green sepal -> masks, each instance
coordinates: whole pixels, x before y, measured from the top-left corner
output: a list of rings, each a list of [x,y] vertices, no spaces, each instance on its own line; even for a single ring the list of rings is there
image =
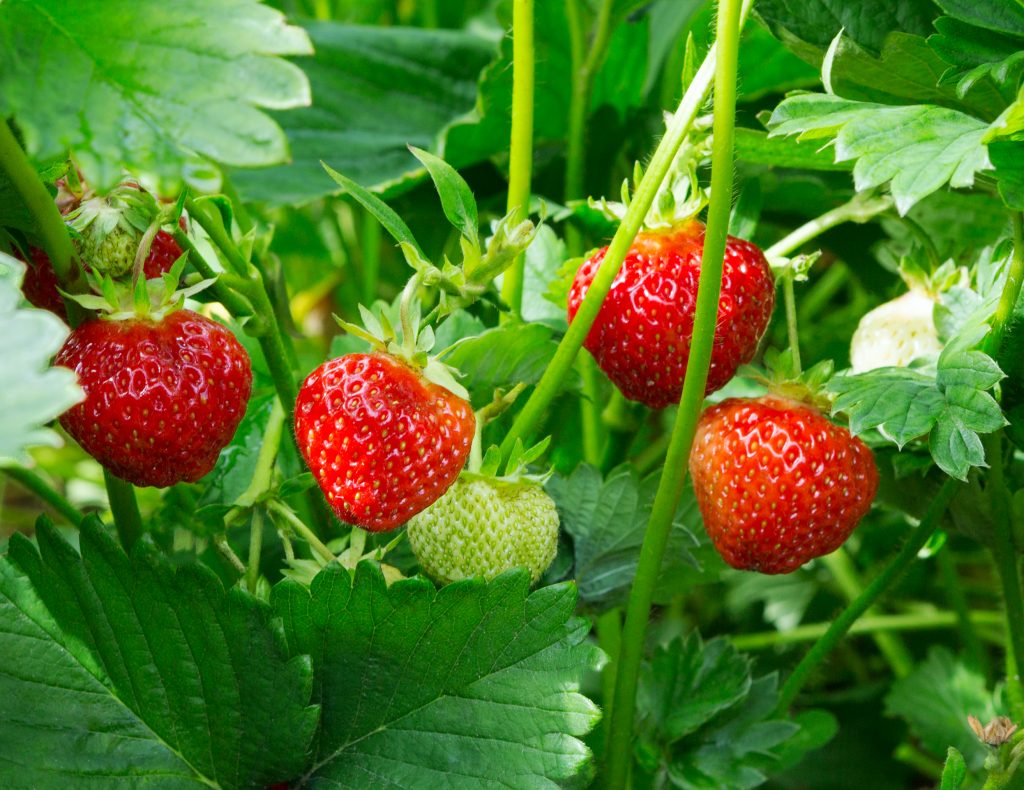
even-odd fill
[[[834,375],[835,367],[832,360],[824,360],[803,371],[798,370],[795,351],[791,349],[780,351],[774,348],[768,348],[763,355],[762,367],[746,365],[740,367],[738,374],[755,380],[767,387],[772,394],[789,399],[805,403],[827,414],[831,410],[832,398],[825,388]]]

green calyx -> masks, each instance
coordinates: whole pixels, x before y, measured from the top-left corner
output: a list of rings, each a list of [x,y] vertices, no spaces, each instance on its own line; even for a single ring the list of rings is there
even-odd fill
[[[170,270],[159,277],[148,280],[140,277],[133,283],[114,280],[108,273],[87,272],[86,276],[93,293],[77,294],[61,293],[87,309],[99,312],[104,320],[123,320],[143,318],[158,321],[184,306],[185,299],[203,290],[213,284],[214,279],[200,280],[182,289],[177,288],[188,257],[183,254],[174,264]]]
[[[77,237],[81,259],[95,271],[115,277],[123,276],[132,271],[139,247],[148,229],[161,214],[160,206],[152,195],[139,187],[125,183],[106,195],[87,198],[73,211],[67,215],[67,223]]]
[[[742,366],[739,373],[755,380],[767,387],[770,394],[786,399],[804,403],[826,414],[831,410],[832,397],[825,391],[825,386],[834,374],[834,363],[830,360],[824,360],[806,370],[799,371],[796,358],[792,350],[780,351],[770,347],[764,354],[763,368],[751,366]]]

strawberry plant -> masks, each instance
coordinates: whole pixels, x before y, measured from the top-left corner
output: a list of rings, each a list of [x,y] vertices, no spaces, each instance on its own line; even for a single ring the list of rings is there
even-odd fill
[[[1018,0],[651,0],[110,1],[4,0],[0,19],[0,787],[21,788],[142,786],[415,788],[1011,788],[1024,786],[1024,396],[1024,5]]]

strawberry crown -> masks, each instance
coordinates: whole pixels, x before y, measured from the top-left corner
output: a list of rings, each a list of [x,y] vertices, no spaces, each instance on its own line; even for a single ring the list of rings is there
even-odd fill
[[[77,208],[67,214],[66,220],[70,228],[80,236],[88,230],[92,236],[99,240],[119,229],[128,231],[141,237],[160,211],[160,207],[154,196],[133,182],[124,182],[105,196],[92,196],[81,201]]]
[[[825,390],[826,383],[832,378],[835,368],[833,360],[824,360],[803,371],[799,370],[795,353],[791,348],[782,352],[770,347],[765,351],[761,367],[746,365],[739,368],[739,374],[752,379],[766,386],[771,394],[805,403],[825,413],[831,410],[831,397]]]

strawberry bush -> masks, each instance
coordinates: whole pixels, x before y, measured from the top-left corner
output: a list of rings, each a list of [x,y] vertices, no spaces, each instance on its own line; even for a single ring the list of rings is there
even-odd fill
[[[1020,571],[1024,532],[1024,5],[1018,0],[542,0],[205,0],[2,0],[0,17],[0,787],[686,788],[1011,788],[1024,786],[1024,593]]]

